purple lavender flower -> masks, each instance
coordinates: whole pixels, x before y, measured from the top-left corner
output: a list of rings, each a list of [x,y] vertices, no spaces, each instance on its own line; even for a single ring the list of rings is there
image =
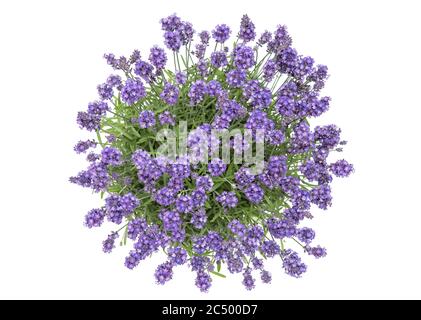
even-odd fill
[[[116,136],[112,134],[110,134],[106,136],[106,139],[108,143],[112,143],[116,141]]]
[[[269,143],[269,144],[279,146],[277,145],[281,145],[285,140],[285,136],[282,130],[276,130],[276,129],[268,132],[267,139]]]
[[[251,260],[251,262],[253,266],[254,269],[258,270],[263,269],[264,265],[263,264],[263,260],[256,257],[253,257]]]
[[[209,43],[210,37],[210,33],[207,31],[203,31],[199,33],[200,40],[202,44],[208,45]]]
[[[315,141],[320,143],[322,147],[326,148],[331,149],[335,148],[339,143],[341,139],[340,138],[341,130],[335,125],[328,125],[326,126],[317,126],[314,131],[314,137]]]
[[[108,83],[105,83],[98,85],[97,88],[98,93],[101,100],[110,100],[113,96],[113,87],[108,84]]]
[[[263,283],[267,284],[271,282],[272,278],[271,274],[267,271],[263,270],[261,272],[261,279]]]
[[[242,260],[241,257],[237,256],[232,256],[227,259],[227,264],[229,272],[233,274],[236,273],[240,273],[243,269],[243,267],[244,265]]]
[[[240,222],[237,220],[232,220],[228,225],[229,230],[234,234],[241,238],[243,238],[244,237],[246,233],[246,229],[244,225]]]
[[[126,58],[122,57],[119,59],[116,58],[114,54],[110,53],[108,54],[104,54],[104,58],[106,59],[108,65],[112,66],[114,70],[123,70],[127,71],[129,68],[129,66],[126,60]]]
[[[200,59],[198,63],[196,65],[199,72],[202,77],[204,77],[208,75],[208,68],[209,66],[207,60],[204,59]]]
[[[305,228],[298,229],[297,234],[298,239],[306,244],[309,244],[315,238],[315,234],[314,230],[310,228],[304,227]]]
[[[101,162],[95,162],[90,165],[86,171],[82,171],[75,177],[70,177],[70,182],[78,184],[82,186],[92,188],[96,192],[104,191],[107,186],[109,181],[109,177],[106,166]]]
[[[354,170],[354,169],[353,165],[348,163],[346,160],[342,159],[337,161],[336,162],[329,165],[329,169],[335,176],[340,177],[348,177]]]
[[[246,289],[250,291],[251,290],[255,288],[255,279],[252,277],[251,270],[250,268],[246,268],[245,272],[243,274],[243,280],[242,282]]]
[[[306,247],[306,252],[307,250],[308,254],[313,256],[317,259],[324,257],[328,254],[327,253],[326,249],[319,246],[315,247]]]
[[[274,238],[281,239],[288,237],[288,238],[292,237],[296,235],[296,227],[289,222],[289,221],[277,219],[276,218],[272,218],[267,221],[267,226],[270,232]]]
[[[292,48],[289,47],[284,50],[278,55],[276,57],[276,61],[278,68],[280,72],[290,74],[288,75],[294,76],[294,71],[297,65],[298,61],[298,55],[296,50]]]
[[[267,131],[273,130],[274,128],[274,122],[268,118],[267,114],[263,111],[259,110],[255,110],[251,112],[249,117],[244,127],[251,130],[255,130],[259,129]]]
[[[258,88],[260,89],[255,91],[251,94],[250,101],[251,105],[256,106],[254,107],[264,108],[268,107],[271,104],[272,100],[272,94],[270,90],[265,88],[262,89]]]
[[[173,189],[168,187],[164,187],[160,189],[154,194],[154,199],[159,205],[164,206],[168,206],[174,203],[175,201],[175,193]]]
[[[318,65],[313,71],[307,78],[308,81],[314,81],[313,90],[318,91],[320,91],[324,87],[326,79],[328,78],[328,70],[327,66],[322,65]]]
[[[193,239],[193,251],[198,254],[202,254],[205,253],[208,248],[207,236],[201,236],[201,237],[197,237]]]
[[[229,86],[236,88],[238,88],[242,86],[245,83],[246,79],[246,74],[244,70],[236,69],[232,70],[227,73],[227,79],[226,79]]]
[[[138,120],[140,128],[145,129],[145,128],[149,128],[155,126],[156,122],[155,115],[153,111],[149,110],[144,110],[146,111],[142,111],[139,115],[139,119]]]
[[[158,164],[156,160],[152,158],[146,151],[142,150],[138,150],[132,154],[132,161],[135,165],[138,171],[138,176],[139,180],[146,184],[148,184],[160,178],[163,173],[162,167]]]
[[[280,186],[283,191],[287,194],[291,196],[298,188],[300,183],[299,179],[295,177],[289,176],[285,177],[280,180]]]
[[[279,25],[276,30],[275,30],[273,39],[268,42],[268,52],[273,53],[278,53],[289,47],[291,45],[292,41],[287,31],[287,30],[286,26]]]
[[[181,228],[173,231],[172,230],[171,236],[169,239],[172,241],[170,242],[182,243],[185,241],[186,237],[186,233],[185,229]]]
[[[191,197],[187,196],[179,196],[176,200],[175,205],[178,212],[183,213],[187,213],[192,211],[193,209],[193,203]]]
[[[118,233],[114,232],[110,234],[104,242],[103,240],[103,252],[106,253],[111,253],[114,248],[115,248],[115,244],[114,243],[115,241],[118,237]]]
[[[272,37],[272,35],[269,31],[265,30],[261,35],[257,43],[260,46],[262,46],[266,44],[271,41]]]
[[[169,231],[174,231],[179,230],[182,222],[180,215],[178,212],[170,210],[162,210],[159,215],[159,217],[163,223],[164,230]]]
[[[332,201],[331,190],[329,186],[327,185],[321,185],[311,191],[311,202],[315,204],[320,208],[325,210],[330,206],[331,206]]]
[[[106,83],[113,88],[115,87],[120,90],[121,82],[122,84],[121,77],[118,75],[110,75],[107,79]]]
[[[221,193],[216,199],[223,207],[232,208],[236,207],[238,203],[238,199],[235,193],[236,192],[229,192],[225,191]]]
[[[176,265],[182,265],[186,263],[187,261],[187,254],[186,250],[185,250],[180,247],[176,247],[174,248],[170,248],[168,251],[168,255],[171,263],[175,264]]]
[[[240,30],[238,36],[241,39],[245,42],[249,42],[254,40],[256,36],[255,27],[254,23],[251,20],[248,16],[249,15],[243,15],[242,19],[241,20]]]
[[[224,43],[229,37],[231,33],[231,29],[225,24],[220,24],[222,25],[217,25],[213,31],[212,32],[212,36],[215,40],[216,42],[220,43]]]
[[[197,273],[197,277],[195,281],[195,285],[199,288],[201,292],[208,292],[209,288],[210,289],[212,282],[212,280],[208,273],[202,272],[204,271],[200,271]]]
[[[162,285],[172,279],[173,273],[173,269],[172,271],[173,266],[171,262],[165,262],[157,267],[157,268],[154,275],[157,282],[157,283]]]
[[[171,177],[168,183],[167,187],[175,191],[173,192],[178,192],[184,189],[184,184],[183,179],[181,179],[178,177]]]
[[[136,196],[129,192],[121,197],[121,205],[123,209],[124,215],[128,215],[130,214],[139,206],[140,202],[137,198]]]
[[[181,40],[183,45],[187,45],[188,43],[192,41],[195,31],[193,28],[192,24],[189,22],[182,22],[182,23],[179,29]]]
[[[309,160],[300,166],[300,170],[306,178],[310,181],[315,181],[317,180],[324,169],[323,165],[322,165],[311,160]]]
[[[208,170],[211,175],[212,176],[216,177],[221,175],[226,171],[227,167],[227,165],[221,159],[217,158],[214,158],[208,165]]]
[[[159,46],[153,46],[150,51],[149,60],[154,67],[158,70],[164,69],[165,66],[167,61],[167,56],[164,50],[164,49],[157,47]]]
[[[153,65],[147,62],[142,60],[138,60],[135,65],[134,69],[134,73],[146,81],[146,82],[150,82],[154,80],[154,76],[153,71],[154,70]]]
[[[122,156],[121,151],[115,148],[111,147],[106,147],[102,150],[101,155],[101,160],[103,164],[108,165],[117,166],[121,164],[122,162]]]
[[[139,255],[140,260],[144,260],[145,258],[149,256],[153,253],[156,252],[161,245],[165,245],[166,237],[161,233],[156,225],[153,225],[139,235],[138,239],[134,246],[137,251]]]
[[[100,101],[96,101],[88,104],[88,113],[94,116],[96,116],[101,117],[105,115],[108,110],[108,106],[106,102]]]
[[[235,65],[237,69],[246,70],[254,66],[255,62],[254,50],[251,47],[243,45],[240,45],[235,48],[233,53],[234,59],[234,65]]]
[[[132,213],[140,204],[138,200],[133,194],[129,193],[123,196],[113,194],[105,199],[106,204],[106,208],[108,220],[116,224],[121,224],[124,217]]]
[[[287,223],[297,224],[305,218],[307,218],[305,217],[311,218],[311,216],[309,212],[304,210],[298,209],[297,207],[293,207],[291,208],[285,209],[284,213],[283,218],[289,222]]]
[[[304,153],[308,151],[313,148],[314,142],[314,136],[310,130],[310,128],[308,124],[302,121],[293,129],[294,135],[290,141],[290,144],[289,151],[294,154]]]
[[[220,95],[221,95],[223,89],[222,88],[221,83],[216,80],[211,80],[207,85],[208,94],[213,97],[217,97]]]
[[[324,113],[325,112],[329,109],[330,99],[329,97],[321,97],[323,98],[319,99],[314,98],[309,101],[309,108],[308,112],[310,116],[317,117]]]
[[[146,96],[146,91],[140,79],[134,79],[128,78],[124,86],[121,91],[121,100],[129,105],[133,105],[138,101]]]
[[[291,199],[293,206],[301,210],[306,210],[310,209],[311,201],[311,195],[309,191],[298,188],[293,191]]]
[[[104,220],[105,214],[105,210],[102,208],[98,209],[91,209],[85,217],[85,223],[84,223],[86,227],[91,228],[96,227],[100,227],[102,224]]]
[[[213,181],[212,180],[209,176],[205,175],[206,176],[198,176],[196,179],[196,188],[205,190],[206,191],[210,191],[213,185]]]
[[[180,71],[176,73],[175,78],[177,83],[181,85],[184,85],[186,83],[187,79],[187,74],[183,72],[180,72]]]
[[[193,53],[197,59],[201,60],[204,59],[207,47],[205,44],[200,43],[195,45],[195,51]]]
[[[260,248],[263,253],[266,257],[273,257],[279,254],[280,252],[280,248],[278,244],[275,241],[269,240],[263,242]]]
[[[132,53],[129,58],[128,63],[132,65],[133,64],[137,61],[141,59],[141,55],[139,50],[135,49]]]
[[[140,233],[144,232],[147,228],[147,223],[145,219],[143,218],[135,218],[128,223],[127,230],[127,234],[128,238],[132,240],[136,240],[136,239]]]
[[[191,259],[190,264],[192,271],[203,271],[207,270],[211,267],[210,264],[210,260],[208,257],[202,256],[193,256]]]
[[[100,123],[101,119],[98,115],[94,115],[87,112],[78,112],[77,117],[77,123],[81,129],[85,129],[89,131],[95,131],[99,129],[100,127]]]
[[[178,99],[179,94],[179,90],[178,87],[172,84],[167,82],[164,86],[163,90],[160,95],[160,96],[165,103],[172,106],[176,104]]]
[[[195,208],[204,206],[205,202],[206,202],[207,198],[206,192],[202,189],[196,189],[198,190],[194,190],[191,194],[191,199],[192,203]]]
[[[205,225],[207,221],[206,209],[200,208],[192,213],[192,216],[190,221],[193,226],[197,229],[202,229]]]
[[[259,82],[256,80],[248,80],[243,86],[243,97],[247,100],[248,100],[257,92],[261,89],[260,86]]]
[[[292,72],[293,72],[294,77],[298,79],[303,79],[307,76],[311,74],[313,70],[314,59],[310,57],[298,57],[298,59],[295,67]]]
[[[222,249],[223,245],[223,237],[217,232],[213,231],[209,231],[206,237],[206,244],[207,246],[210,250],[219,251]]]
[[[258,248],[261,242],[264,235],[263,227],[262,229],[259,225],[255,225],[247,230],[246,235],[246,236],[243,240],[242,244],[244,247],[244,251],[248,254],[252,255]]]
[[[173,31],[179,29],[182,23],[181,19],[175,14],[173,14],[169,16],[160,20],[162,30],[167,31]]]
[[[297,278],[301,277],[301,275],[307,271],[307,267],[306,266],[301,260],[297,253],[289,249],[282,253],[283,257],[283,269],[284,267],[286,273],[291,276]]]
[[[276,63],[273,59],[269,59],[265,64],[263,68],[263,76],[265,81],[268,82],[272,81],[277,71],[277,68]]]
[[[85,153],[89,148],[95,148],[97,144],[94,140],[86,140],[84,141],[79,141],[74,147],[74,151],[79,154],[81,153]]]
[[[160,124],[163,125],[168,124],[173,126],[176,124],[175,119],[175,118],[169,111],[165,111],[158,116]]]
[[[192,84],[189,92],[188,95],[190,99],[190,104],[192,105],[196,105],[201,102],[204,98],[206,93],[207,93],[207,87],[206,83],[202,80],[198,80]]]
[[[169,174],[174,177],[177,177],[181,179],[184,179],[189,177],[191,172],[190,163],[180,160],[170,165],[170,167]]]
[[[129,253],[129,257],[128,255],[125,259],[125,265],[128,269],[132,270],[136,267],[137,267],[142,257],[141,256],[136,250],[131,250]]]
[[[211,54],[211,64],[216,68],[220,68],[226,66],[228,63],[227,57],[224,51],[216,51]]]
[[[94,162],[100,159],[100,155],[96,154],[92,152],[88,154],[86,158],[87,161],[90,162]]]
[[[179,33],[179,32],[170,31],[166,31],[164,34],[164,38],[165,40],[164,42],[168,49],[172,50],[173,51],[178,52],[182,44],[181,37]]]
[[[244,191],[244,193],[247,198],[251,203],[256,204],[260,203],[263,199],[264,195],[264,191],[263,190],[258,184],[254,183],[251,183]]]

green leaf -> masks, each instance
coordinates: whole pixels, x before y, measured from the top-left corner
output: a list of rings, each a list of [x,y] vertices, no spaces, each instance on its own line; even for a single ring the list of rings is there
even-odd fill
[[[215,271],[210,271],[210,273],[211,273],[222,278],[226,278],[226,276],[225,275]]]

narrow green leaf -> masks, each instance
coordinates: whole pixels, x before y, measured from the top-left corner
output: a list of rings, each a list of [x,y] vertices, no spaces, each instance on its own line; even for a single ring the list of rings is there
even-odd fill
[[[210,271],[210,273],[211,273],[222,278],[226,278],[226,276],[225,275],[215,271]]]

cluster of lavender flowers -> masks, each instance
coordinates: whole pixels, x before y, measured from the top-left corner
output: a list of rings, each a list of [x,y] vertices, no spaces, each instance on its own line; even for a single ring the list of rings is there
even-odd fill
[[[264,260],[276,257],[280,259],[279,266],[287,275],[298,278],[308,269],[298,252],[317,258],[326,256],[326,249],[313,243],[317,235],[314,230],[301,224],[312,217],[310,210],[312,205],[324,210],[332,205],[331,187],[332,177],[348,177],[353,171],[353,165],[342,159],[335,162],[328,161],[329,154],[341,152],[346,142],[341,139],[341,130],[334,124],[311,128],[308,121],[327,112],[331,98],[319,95],[328,77],[327,66],[317,65],[311,57],[300,55],[292,46],[292,41],[285,26],[279,25],[273,32],[265,31],[258,38],[254,23],[246,14],[242,17],[239,31],[235,35],[227,24],[219,24],[211,31],[197,32],[198,43],[193,44],[196,33],[191,23],[182,20],[174,14],[161,20],[165,47],[154,46],[144,58],[137,49],[128,57],[106,54],[105,59],[115,72],[97,87],[99,97],[76,116],[81,129],[96,132],[96,140],[79,141],[74,148],[76,153],[85,154],[89,165],[85,170],[70,178],[71,182],[99,193],[105,200],[104,206],[90,210],[84,219],[88,228],[101,227],[105,221],[118,226],[103,240],[103,251],[109,253],[115,248],[117,239],[124,246],[130,239],[133,245],[125,260],[125,266],[131,270],[160,249],[168,257],[155,270],[156,283],[163,284],[172,279],[176,266],[187,264],[195,275],[195,285],[205,293],[211,286],[213,276],[223,276],[225,271],[242,274],[244,287],[250,291],[256,284],[256,275],[265,283],[271,283],[271,274],[265,267]],[[196,163],[191,159],[208,151],[194,148],[203,131],[208,133],[213,129],[263,130],[265,143],[263,171],[255,175],[248,166],[213,158],[207,163]],[[190,133],[187,143],[194,153],[174,159],[156,156],[160,143],[156,132],[175,127],[177,121],[186,121]],[[242,152],[251,146],[244,144],[240,148],[232,143],[233,152]],[[219,142],[211,135],[209,139],[209,149]],[[232,51],[227,43],[230,37],[235,38]],[[173,66],[167,67],[168,61],[173,61]],[[101,151],[93,151],[100,145]]]

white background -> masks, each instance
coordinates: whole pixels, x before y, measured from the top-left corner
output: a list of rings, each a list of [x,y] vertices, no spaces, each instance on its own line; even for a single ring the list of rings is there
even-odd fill
[[[420,239],[421,235],[420,184],[420,85],[421,65],[419,1],[219,1],[39,1],[0,1],[0,135],[1,139],[0,180],[0,298],[114,298],[118,299],[193,298],[271,299],[320,298],[420,298],[421,276]],[[311,223],[318,233],[318,242],[329,248],[326,260],[309,260],[309,272],[299,281],[284,275],[279,262],[272,262],[270,268],[274,277],[272,285],[260,285],[251,293],[244,290],[239,276],[215,280],[209,294],[201,294],[193,284],[193,276],[187,269],[177,268],[173,281],[163,287],[154,284],[153,271],[163,258],[160,254],[143,263],[133,272],[123,266],[123,258],[130,248],[118,248],[111,256],[101,253],[101,242],[110,228],[88,230],[82,226],[83,215],[99,203],[98,196],[67,182],[68,177],[83,168],[84,161],[72,152],[75,141],[88,136],[77,128],[74,115],[96,97],[96,84],[103,82],[111,70],[102,58],[103,53],[129,54],[138,47],[145,56],[149,47],[162,41],[159,19],[174,12],[192,22],[197,30],[210,29],[217,23],[226,23],[238,29],[241,14],[249,13],[259,30],[272,29],[279,23],[286,24],[300,53],[312,55],[318,63],[328,64],[331,76],[324,93],[333,96],[331,110],[320,119],[321,123],[337,123],[342,129],[344,138],[350,141],[343,155],[355,164],[356,172],[350,179],[336,179],[333,184],[334,205],[326,212],[315,212],[317,218]]]

